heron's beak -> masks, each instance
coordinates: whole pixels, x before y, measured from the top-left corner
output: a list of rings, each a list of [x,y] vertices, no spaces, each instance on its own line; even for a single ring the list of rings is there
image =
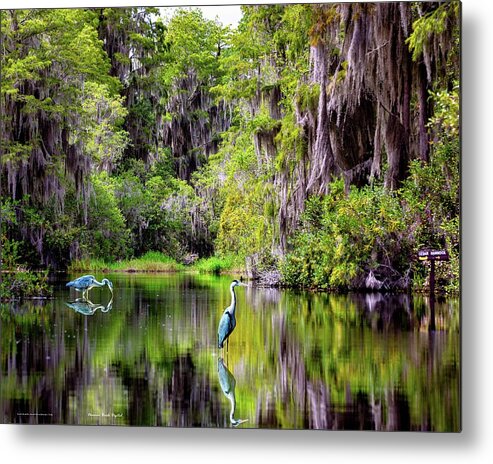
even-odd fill
[[[248,287],[249,287],[249,285],[242,282],[241,283],[240,281],[239,286]]]

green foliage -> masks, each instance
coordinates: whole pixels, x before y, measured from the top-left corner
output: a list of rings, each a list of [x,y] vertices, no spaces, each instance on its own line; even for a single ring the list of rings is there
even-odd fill
[[[344,289],[359,288],[370,270],[383,280],[403,276],[409,267],[410,249],[407,226],[404,220],[398,198],[387,193],[382,186],[367,187],[360,189],[353,188],[347,197],[344,193],[344,184],[342,180],[331,183],[331,193],[325,197],[313,197],[308,200],[299,231],[292,237],[291,250],[282,265],[283,278],[286,285],[325,289]]]
[[[190,246],[197,238],[193,229],[193,222],[200,206],[197,196],[193,188],[186,182],[175,178],[169,150],[162,150],[159,157],[148,170],[142,162],[133,160],[127,163],[127,169],[121,171],[118,175],[113,177],[115,184],[115,194],[118,201],[118,206],[123,215],[130,234],[131,247],[135,254],[139,255],[149,250],[158,250],[179,260],[186,253],[191,251]]]
[[[7,229],[15,225],[17,221],[15,211],[19,204],[8,199],[2,199],[0,215],[1,219],[0,238],[1,263],[0,270],[0,301],[10,300],[17,298],[44,297],[51,294],[51,289],[48,284],[48,270],[42,271],[30,271],[22,262],[22,258],[20,252],[23,247],[22,242],[8,238]]]
[[[460,3],[457,1],[442,2],[437,8],[417,19],[413,24],[413,30],[406,42],[407,42],[412,53],[413,60],[418,60],[423,53],[424,49],[429,46],[432,36],[442,34],[450,25],[449,21],[451,16],[457,17],[459,13]]]
[[[435,106],[433,115],[429,122],[429,126],[433,131],[438,142],[440,143],[457,141],[459,136],[459,120],[460,110],[459,83],[454,80],[452,90],[438,90],[430,93]],[[442,146],[440,149],[444,149]]]
[[[291,174],[297,163],[299,163],[306,151],[306,142],[302,136],[302,130],[296,122],[294,114],[288,114],[283,118],[280,130],[276,136],[275,140],[278,146],[278,150],[275,162],[275,168],[277,172],[288,172]]]
[[[222,137],[222,143],[217,154],[209,159],[209,164],[194,176],[201,196],[214,199],[209,225],[215,239],[216,252],[223,254],[236,254],[242,259],[251,254],[261,252],[274,246],[278,229],[277,221],[278,199],[272,182],[275,174],[291,168],[293,161],[299,160],[306,145],[300,128],[296,123],[295,110],[293,102],[302,78],[308,74],[308,46],[307,35],[312,7],[304,5],[284,6],[248,6],[243,8],[243,17],[238,28],[231,36],[231,45],[220,58],[223,74],[219,84],[211,89],[214,95],[227,101],[237,102],[232,126]],[[279,106],[287,113],[281,119],[271,104],[271,92],[280,94]],[[256,101],[258,106],[252,109],[252,101]],[[273,149],[277,151],[277,156],[272,154]],[[265,144],[271,144],[271,148],[266,148]]]
[[[405,221],[412,225],[414,248],[417,253],[418,248],[427,247],[447,248],[451,261],[441,263],[437,270],[437,276],[439,283],[446,291],[455,292],[459,290],[460,220],[460,166],[459,113],[458,109],[459,97],[459,88],[457,84],[452,91],[438,91],[431,94],[436,107],[435,115],[430,119],[429,128],[432,132],[435,140],[432,146],[432,155],[428,163],[415,161],[410,164],[410,174],[403,186],[401,193],[404,205]],[[416,271],[416,280],[424,281],[422,274],[428,271],[422,267]]]
[[[275,119],[270,116],[270,111],[263,105],[260,109],[258,113],[252,120],[248,122],[247,129],[255,134],[256,133],[266,132],[270,132],[279,127],[279,122]]]
[[[173,178],[164,178],[160,176],[152,176],[145,182],[145,201],[147,206],[146,217],[148,224],[144,234],[144,248],[157,249],[177,258],[183,255],[187,250],[187,242],[190,237],[190,225],[191,219],[190,214],[193,210],[196,202],[195,192],[186,182]]]
[[[36,272],[38,271],[18,270],[14,271],[1,272],[0,291],[0,301],[10,300],[20,298],[46,297],[51,294],[51,288],[48,284],[48,270]]]
[[[425,163],[416,160],[410,163],[410,174],[400,190],[391,193],[376,185],[360,189],[352,188],[348,196],[344,195],[342,180],[331,183],[331,195],[322,198],[312,197],[306,204],[301,227],[292,239],[290,252],[282,266],[284,280],[287,285],[308,287],[345,289],[360,286],[370,271],[382,282],[399,282],[409,284],[408,277],[413,276],[415,288],[424,288],[429,270],[426,265],[416,262],[415,258],[419,249],[425,247],[446,248],[450,256],[450,261],[437,264],[438,288],[448,292],[457,292],[459,288],[459,209],[460,179],[459,161],[460,153],[458,119],[458,85],[451,92],[437,91],[431,95],[437,108],[434,117],[430,119],[429,127],[434,135],[430,163]]]
[[[153,249],[179,263],[188,252],[201,256],[196,268],[202,272],[222,272],[242,263],[248,255],[264,256],[268,263],[288,239],[290,249],[282,264],[285,284],[326,289],[360,288],[370,274],[389,287],[407,284],[412,279],[419,288],[426,286],[427,269],[413,257],[422,246],[447,247],[452,260],[438,268],[439,284],[448,291],[457,291],[459,263],[459,89],[449,85],[457,75],[452,56],[443,57],[448,71],[435,76],[430,95],[433,106],[428,128],[432,141],[429,163],[412,160],[407,167],[409,175],[399,191],[389,192],[377,184],[344,192],[342,180],[331,182],[329,196],[313,196],[303,203],[306,193],[291,181],[313,163],[313,132],[322,88],[313,82],[310,48],[327,36],[332,24],[341,23],[336,6],[297,5],[243,6],[243,17],[236,31],[205,18],[199,9],[177,9],[170,18],[158,18],[158,10],[145,8],[1,11],[2,37],[8,53],[2,55],[2,104],[18,117],[17,126],[3,142],[2,170],[8,181],[1,194],[13,199],[7,206],[5,241],[18,255],[18,262],[66,267],[73,260],[97,270],[118,261],[124,266],[160,267],[145,253]],[[411,10],[415,21],[407,43],[416,61],[448,34],[457,40],[457,1]],[[350,62],[340,55],[344,52],[328,44],[328,65],[339,69],[327,90],[337,92],[343,89]],[[334,28],[329,32],[342,37],[348,32]],[[34,171],[36,178],[32,188],[26,180]],[[305,209],[300,223],[294,222]]]
[[[119,208],[115,192],[116,185],[113,179],[108,176],[105,172],[98,174],[93,174],[91,181],[94,191],[89,203],[88,220],[87,228],[84,237],[91,255],[96,256],[101,259],[112,260],[120,259],[128,255],[129,232],[126,226],[125,219]]]
[[[227,29],[222,26],[218,22],[204,18],[202,11],[198,9],[189,9],[181,8],[176,10],[167,24],[166,45],[168,52],[166,59],[166,65],[162,71],[161,80],[164,85],[170,86],[175,79],[186,77],[191,69],[196,70],[198,79],[207,81],[217,73],[219,55],[226,39]]]
[[[82,98],[82,115],[85,131],[75,134],[74,141],[81,140],[86,148],[86,154],[90,156],[97,167],[111,170],[122,157],[124,151],[129,141],[127,132],[121,128],[128,111],[123,106],[124,97],[112,96],[107,86],[89,81],[84,87]]]
[[[238,257],[233,255],[220,256],[222,257],[214,256],[210,257],[201,259],[196,262],[193,267],[195,269],[200,273],[207,274],[214,274],[218,275],[222,273],[226,273],[235,271],[244,268],[242,264],[238,262]]]
[[[120,87],[118,80],[108,75],[109,61],[102,48],[102,42],[98,39],[97,30],[90,24],[97,13],[91,10],[65,9],[2,11],[2,30],[5,35],[4,39],[6,44],[18,42],[6,54],[2,54],[2,94],[7,93],[15,99],[26,102],[25,111],[31,113],[39,109],[61,116],[78,111],[81,97],[85,91],[84,84],[98,84],[108,89],[109,94],[115,95]],[[47,97],[42,97],[22,92],[23,84],[35,83]],[[30,48],[28,44],[34,36],[38,42],[37,48]]]
[[[9,53],[1,53],[2,79],[2,106],[13,120],[1,141],[7,156],[2,158],[2,176],[8,171],[9,185],[3,184],[2,196],[6,193],[17,201],[17,221],[8,231],[12,237],[27,244],[23,249],[23,260],[35,265],[50,265],[63,268],[70,259],[87,250],[93,238],[87,229],[96,224],[87,217],[91,172],[97,169],[111,170],[121,157],[123,151],[128,142],[127,134],[122,128],[126,114],[123,104],[123,98],[118,95],[121,85],[117,78],[110,76],[110,62],[97,35],[97,11],[74,9],[2,10],[2,41]]]
[[[262,248],[272,234],[270,226],[263,215],[262,205],[257,202],[257,193],[254,189],[243,193],[238,190],[235,191],[230,189],[227,195],[220,219],[218,236],[217,240],[218,252],[225,254],[233,253],[241,257],[245,257],[250,254]]]
[[[266,215],[266,200],[272,192],[266,172],[270,167],[266,164],[260,167],[251,135],[255,130],[252,124],[242,129],[234,128],[226,133],[221,147],[218,153],[210,158],[209,163],[195,174],[194,183],[199,194],[209,200],[202,214],[214,241],[216,253],[220,255],[236,255],[242,262],[246,256],[263,248],[273,238],[273,217],[272,212]]]
[[[297,104],[302,111],[306,111],[309,110],[314,111],[318,106],[318,101],[320,93],[320,86],[317,84],[310,85],[308,84],[303,84],[298,88],[296,96],[297,100]]]
[[[84,258],[73,260],[68,267],[68,272],[73,273],[83,271],[102,272],[106,272],[110,269],[111,263],[107,263],[105,260],[96,258]]]
[[[115,261],[108,261],[100,259],[85,259],[72,262],[69,268],[70,272],[88,271],[99,272],[106,272],[110,271],[115,272],[173,272],[183,270],[184,266],[180,264],[174,259],[160,252],[150,251],[140,257],[132,259]]]

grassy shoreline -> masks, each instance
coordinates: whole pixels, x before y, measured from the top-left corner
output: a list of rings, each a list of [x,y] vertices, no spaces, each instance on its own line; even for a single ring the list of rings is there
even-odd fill
[[[73,261],[68,268],[69,272],[91,271],[100,272],[106,272],[110,271],[115,272],[175,272],[183,270],[187,267],[177,262],[176,260],[159,252],[146,252],[142,257],[114,262],[107,262],[101,259],[86,259]]]
[[[246,275],[245,266],[237,258],[233,256],[201,258],[192,264],[186,265],[160,252],[147,252],[142,257],[109,263],[99,259],[90,259],[75,261],[68,268],[69,273],[89,272],[100,273],[116,272],[127,273],[165,273],[186,272],[202,274],[223,275]],[[340,290],[333,289],[329,290],[313,287],[300,287],[304,290],[312,292],[317,292],[340,293]],[[418,294],[426,294],[430,291],[427,286],[417,286],[407,291]],[[458,296],[460,292],[446,292],[441,289],[437,289],[437,296],[447,296],[451,297]],[[294,288],[283,285],[284,288]],[[401,293],[406,293],[405,289]],[[358,292],[362,290],[355,290]],[[391,291],[388,293],[395,293]]]
[[[121,272],[132,273],[137,272],[160,273],[169,273],[187,271],[208,274],[245,273],[244,266],[239,265],[238,260],[231,256],[222,258],[217,257],[203,258],[190,265],[185,265],[166,255],[160,252],[147,252],[141,257],[128,260],[124,260],[115,262],[109,262],[99,259],[92,259],[76,260],[68,267],[68,271],[72,273],[85,271],[100,272]]]

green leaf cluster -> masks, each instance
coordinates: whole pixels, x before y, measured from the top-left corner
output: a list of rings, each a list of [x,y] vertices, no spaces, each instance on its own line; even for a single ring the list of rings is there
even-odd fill
[[[315,196],[308,199],[300,228],[291,241],[291,249],[282,265],[283,278],[286,285],[312,288],[342,290],[359,288],[370,270],[378,275],[382,280],[404,274],[409,267],[410,245],[407,228],[398,197],[389,195],[382,186],[367,187],[360,189],[353,188],[347,196],[344,191],[344,181],[339,180],[332,182],[330,195],[322,197]],[[389,271],[395,275],[389,277]]]

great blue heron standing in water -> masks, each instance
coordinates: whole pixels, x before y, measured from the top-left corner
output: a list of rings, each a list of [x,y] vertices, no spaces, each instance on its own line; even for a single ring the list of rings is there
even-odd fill
[[[226,308],[220,320],[218,328],[218,348],[223,348],[224,342],[228,340],[228,348],[229,346],[229,342],[228,338],[233,331],[236,325],[235,310],[236,312],[236,297],[234,287],[239,286],[248,286],[242,283],[237,280],[233,280],[230,286],[231,298],[232,298],[231,305]]]
[[[230,413],[229,417],[231,424],[235,427],[242,423],[246,422],[249,419],[235,419],[234,416],[236,406],[235,391],[236,382],[235,378],[224,363],[223,359],[219,357],[218,362],[218,372],[219,382],[222,390],[224,394],[230,402]]]
[[[97,281],[93,275],[85,275],[67,283],[66,286],[74,288],[77,291],[82,292],[82,297],[87,298],[88,291],[95,287],[102,287],[107,285],[113,296],[113,286],[112,282],[105,278],[100,282]]]

